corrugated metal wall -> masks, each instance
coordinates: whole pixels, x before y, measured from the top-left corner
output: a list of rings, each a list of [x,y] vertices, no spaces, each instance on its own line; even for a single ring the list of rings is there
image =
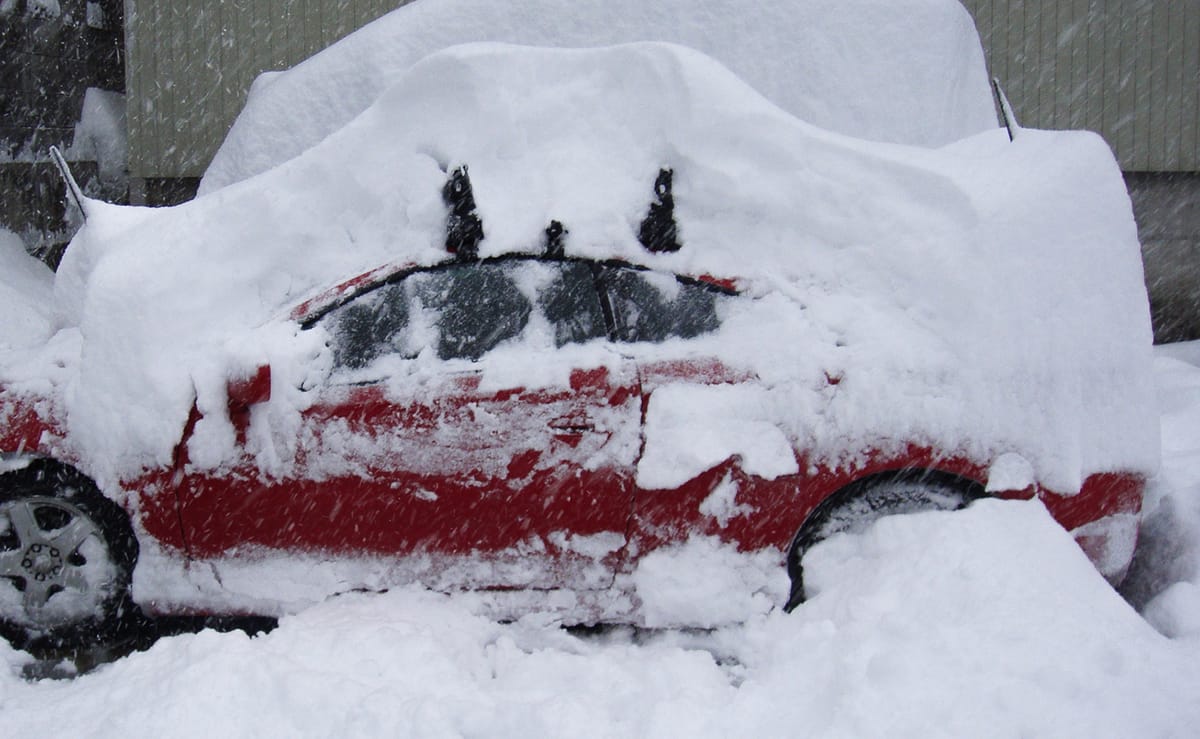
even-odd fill
[[[992,75],[999,78],[1022,125],[1041,128],[1082,128],[1100,132],[1115,150],[1125,171],[1200,171],[1200,0],[963,0],[976,20]]]
[[[148,1],[126,0],[127,85],[130,174],[136,178],[199,178],[244,102],[247,88],[259,72],[288,68],[372,20],[403,4],[406,0],[170,0]]]

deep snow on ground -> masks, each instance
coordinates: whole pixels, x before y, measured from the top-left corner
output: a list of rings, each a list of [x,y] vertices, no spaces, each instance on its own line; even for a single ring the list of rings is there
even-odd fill
[[[7,735],[202,736],[329,735],[476,736],[1186,736],[1200,719],[1200,640],[1170,640],[1156,632],[1117,595],[1037,502],[984,501],[961,513],[934,513],[885,519],[860,536],[839,536],[813,550],[806,562],[816,596],[790,615],[775,611],[739,625],[705,632],[612,630],[593,633],[567,632],[535,615],[504,625],[474,614],[471,595],[451,597],[414,590],[344,596],[282,620],[275,631],[259,637],[209,631],[162,639],[155,646],[70,681],[24,682],[16,675],[24,656],[1,648],[9,669],[0,678],[0,706]]]

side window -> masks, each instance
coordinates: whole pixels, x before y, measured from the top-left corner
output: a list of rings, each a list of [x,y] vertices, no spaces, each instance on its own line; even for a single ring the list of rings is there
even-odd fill
[[[401,352],[403,348],[401,344],[408,321],[408,304],[403,284],[390,284],[375,290],[337,309],[322,320],[329,330],[335,365],[358,370],[368,365],[379,356],[390,353]]]
[[[544,316],[553,328],[556,348],[571,343],[581,343],[608,335],[590,263],[582,262],[552,263],[557,274],[539,293],[539,306]]]
[[[716,308],[721,293],[715,289],[699,284],[682,281],[673,276],[621,267],[610,267],[605,271],[602,282],[612,308],[616,340],[624,342],[661,342],[669,338],[690,338],[715,330],[720,323]]]
[[[532,306],[508,274],[508,266],[503,263],[491,264],[465,264],[413,275],[409,281],[423,312],[431,317],[437,328],[436,354],[442,359],[461,358],[475,360],[502,342],[518,336],[527,324]]]
[[[320,321],[330,333],[335,366],[360,370],[385,354],[413,358],[427,347],[433,347],[441,359],[463,358],[475,360],[502,342],[519,335],[528,322],[532,305],[510,277],[507,264],[464,264],[413,273],[400,282],[381,286],[333,310]]]

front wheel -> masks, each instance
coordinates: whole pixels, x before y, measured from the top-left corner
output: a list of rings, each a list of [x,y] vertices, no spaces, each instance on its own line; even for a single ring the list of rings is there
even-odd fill
[[[946,511],[962,509],[975,500],[987,496],[984,487],[974,480],[939,471],[915,469],[877,474],[855,482],[829,496],[810,514],[793,540],[788,552],[787,563],[792,588],[785,610],[789,612],[805,600],[802,560],[806,552],[820,542],[838,533],[860,533],[883,516],[939,510]]]
[[[0,626],[9,641],[20,647],[42,643],[62,644],[100,639],[128,601],[130,578],[137,556],[137,544],[124,511],[98,491],[90,480],[75,471],[42,459],[24,469],[0,476]]]

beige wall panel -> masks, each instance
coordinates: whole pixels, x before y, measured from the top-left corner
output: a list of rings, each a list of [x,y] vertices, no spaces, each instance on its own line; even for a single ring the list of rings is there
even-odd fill
[[[1200,95],[1196,94],[1200,87],[1200,12],[1185,13],[1180,23],[1182,28],[1180,125],[1181,129],[1179,156],[1181,162],[1200,162],[1200,116]],[[1200,169],[1200,165],[1193,168]]]
[[[1047,128],[1087,128],[1102,133],[1117,152],[1123,168],[1129,171],[1200,171],[1200,23],[1200,0],[965,0],[979,27],[992,74],[1000,79],[1023,126]]]
[[[405,0],[159,0],[126,0],[127,90],[129,104],[130,174],[136,178],[200,177],[245,100],[247,89],[260,72],[289,68],[366,23],[403,4]]]

